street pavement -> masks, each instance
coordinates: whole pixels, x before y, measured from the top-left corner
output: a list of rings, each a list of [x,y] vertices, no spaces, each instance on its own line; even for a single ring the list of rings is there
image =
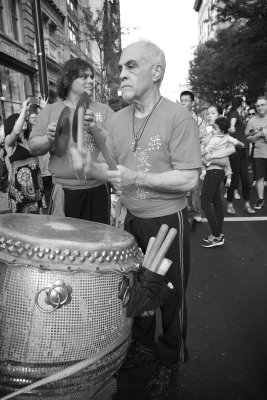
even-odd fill
[[[236,217],[226,217],[224,227],[225,245],[219,248],[201,248],[201,239],[210,233],[207,221],[197,225],[196,231],[191,233],[191,271],[187,294],[188,314],[188,344],[190,355],[189,361],[180,366],[179,381],[169,396],[168,400],[267,400],[267,394],[267,282],[267,206],[252,216],[244,213],[242,201],[237,199],[234,203],[236,210]],[[145,370],[133,371],[120,370],[118,376],[118,390],[114,400],[130,400],[145,399]],[[251,189],[252,206],[256,200],[256,191]]]
[[[267,400],[267,342],[266,338],[267,326],[267,205],[251,217],[243,211],[242,200],[235,200],[236,216],[225,219],[224,232],[226,240],[225,245],[219,248],[206,249],[201,247],[201,239],[210,233],[207,222],[198,223],[196,231],[191,233],[191,272],[187,294],[188,312],[188,344],[190,355],[189,361],[180,366],[179,381],[167,399],[177,400]],[[113,400],[137,400],[146,399],[144,389],[148,370],[129,371],[120,370],[117,376],[117,394],[113,396]],[[0,193],[0,212],[7,209],[6,195]],[[251,189],[252,206],[256,200],[256,191]]]

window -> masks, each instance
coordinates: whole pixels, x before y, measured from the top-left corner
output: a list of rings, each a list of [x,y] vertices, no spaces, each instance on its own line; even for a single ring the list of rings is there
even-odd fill
[[[20,108],[23,101],[25,100],[26,96],[32,96],[33,90],[32,79],[30,75],[27,75],[6,66],[0,64],[0,95],[5,98],[4,104],[6,117],[16,112],[20,112]]]
[[[77,11],[77,0],[76,1],[74,0],[67,0],[67,4],[68,8],[72,11],[75,11],[73,10]]]
[[[4,32],[4,6],[2,0],[0,0],[0,31]]]
[[[49,26],[49,35],[50,39],[54,39],[57,27],[54,23],[50,23]]]
[[[18,9],[17,0],[9,0],[10,4],[11,20],[11,26],[14,37],[15,40],[19,41],[19,24]]]
[[[78,40],[78,29],[74,23],[69,19],[68,24],[68,35],[70,40],[76,45]]]

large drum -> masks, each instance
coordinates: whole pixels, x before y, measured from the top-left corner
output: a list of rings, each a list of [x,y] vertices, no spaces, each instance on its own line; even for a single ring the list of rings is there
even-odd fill
[[[7,394],[83,360],[94,359],[93,364],[67,378],[46,385],[34,390],[27,394],[19,395],[17,399],[89,399],[120,367],[126,354],[130,340],[132,320],[126,317],[125,296],[118,296],[118,287],[121,291],[124,285],[132,285],[134,272],[138,267],[140,256],[135,239],[126,232],[102,224],[73,219],[25,214],[7,214],[0,216],[0,389],[2,394]]]

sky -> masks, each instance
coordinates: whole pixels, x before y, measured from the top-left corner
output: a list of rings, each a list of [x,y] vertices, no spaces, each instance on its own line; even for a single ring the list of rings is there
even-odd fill
[[[197,45],[198,41],[198,13],[192,9],[196,0],[120,0],[121,26],[123,31],[127,30],[131,33],[122,35],[122,48],[141,38],[150,40],[157,44],[165,53],[167,65],[164,80],[161,87],[161,91],[163,95],[174,101],[179,97],[180,93],[179,85],[186,84],[189,66],[189,60],[193,58],[193,47]]]

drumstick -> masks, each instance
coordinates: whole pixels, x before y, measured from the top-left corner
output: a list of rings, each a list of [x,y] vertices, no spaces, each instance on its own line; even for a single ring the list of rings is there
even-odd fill
[[[157,274],[162,275],[166,275],[166,274],[168,271],[172,263],[172,261],[166,258],[163,258],[163,259],[157,271],[156,272]]]
[[[84,106],[80,106],[78,109],[77,126],[77,147],[79,152],[82,152],[83,150],[84,138],[84,112],[85,114]]]
[[[164,224],[162,224],[159,230],[152,247],[147,257],[146,262],[144,265],[146,268],[151,269],[150,267],[151,267],[153,261],[163,242],[169,228],[168,225]]]
[[[161,246],[152,263],[149,269],[154,272],[157,272],[157,270],[162,261],[171,245],[177,233],[177,231],[175,228],[171,228],[169,232]]]
[[[152,247],[155,240],[155,237],[151,237],[149,240],[147,248],[145,254],[143,262],[143,266],[145,265],[146,261]]]
[[[91,127],[90,132],[93,137],[98,148],[102,153],[105,160],[110,170],[116,170],[116,164],[110,153],[110,152],[107,146],[106,145],[105,140],[101,134],[99,134],[99,127],[95,126],[96,127]]]

